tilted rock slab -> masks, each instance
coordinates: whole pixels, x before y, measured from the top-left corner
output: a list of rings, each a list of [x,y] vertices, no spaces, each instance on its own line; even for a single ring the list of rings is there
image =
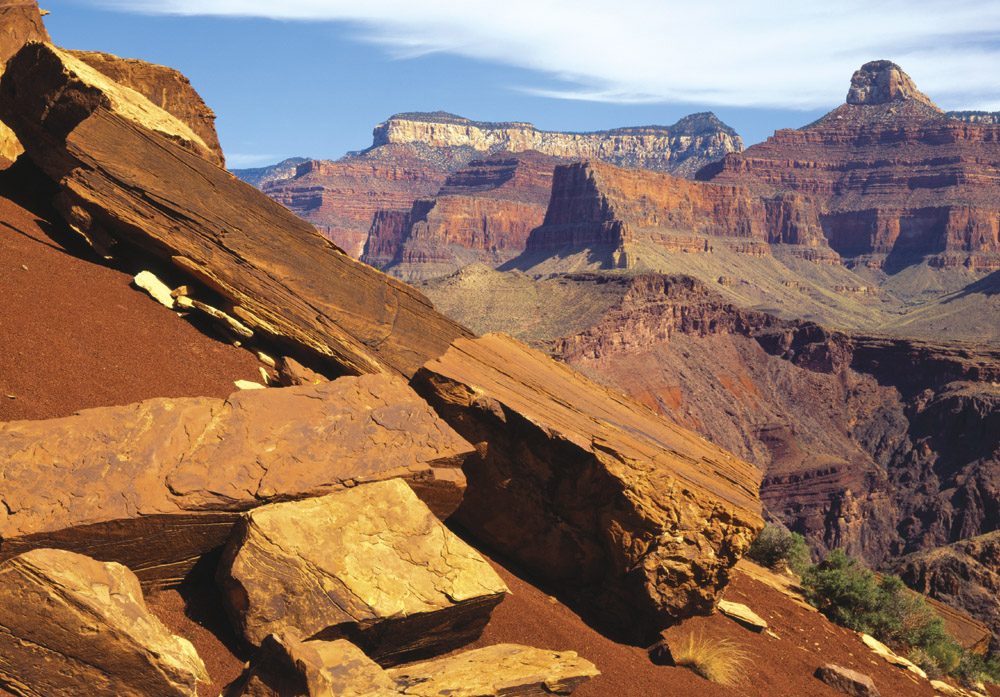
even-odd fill
[[[26,697],[50,697],[54,695],[88,695],[92,697],[151,697],[196,696],[196,683],[209,681],[202,661],[189,641],[174,635],[146,609],[138,578],[121,564],[99,562],[84,556],[61,550],[34,550],[0,564],[0,686]]]
[[[644,407],[594,383],[566,367],[504,335],[488,335],[476,340],[458,339],[444,356],[427,364],[411,383],[479,452],[465,463],[469,489],[456,515],[480,540],[507,554],[544,579],[588,595],[588,609],[599,609],[618,624],[633,628],[652,621],[643,631],[695,614],[711,613],[718,593],[728,583],[730,567],[742,556],[763,524],[757,496],[761,472],[696,435],[666,421]]]
[[[815,672],[815,677],[839,692],[854,697],[881,697],[870,677],[847,668],[833,664],[828,664],[819,668]]]
[[[235,625],[249,643],[258,646],[267,635],[293,629],[308,638],[350,638],[376,660],[388,666],[410,657],[445,652],[475,640],[485,626],[494,607],[502,600],[508,589],[490,565],[474,550],[446,528],[401,479],[367,484],[318,498],[266,506],[244,514],[223,554],[218,573],[227,608]]]
[[[346,640],[326,641],[318,640],[304,641],[291,633],[266,637],[251,666],[237,684],[234,694],[240,697],[394,697],[400,695],[435,697],[446,695],[453,697],[547,697],[551,695],[567,695],[588,679],[599,674],[594,665],[571,651],[557,652],[510,644],[497,645],[464,652],[448,657],[385,670],[365,655],[358,647]]]
[[[61,186],[60,209],[69,224],[103,250],[116,242],[138,247],[174,265],[219,293],[232,306],[220,307],[257,332],[290,342],[351,374],[387,372],[409,376],[426,361],[443,353],[452,340],[470,332],[438,313],[421,293],[347,256],[309,225],[257,190],[203,159],[205,143],[187,126],[134,91],[118,85],[74,57],[45,44],[29,44],[12,59],[0,87],[0,116],[15,130],[33,161]]]
[[[546,697],[550,695],[570,695],[580,684],[600,673],[595,666],[572,651],[558,652],[511,644],[499,644],[443,658],[405,666],[387,671],[401,694],[423,697],[446,695],[453,697]]]
[[[129,566],[149,586],[169,585],[182,579],[201,555],[224,545],[241,512],[269,502],[321,495],[368,481],[406,477],[440,515],[447,516],[460,502],[464,481],[459,466],[471,448],[403,382],[388,376],[345,377],[322,385],[239,392],[225,400],[210,398],[154,399],[123,407],[89,409],[64,419],[0,423],[0,560],[40,546],[69,549]]]

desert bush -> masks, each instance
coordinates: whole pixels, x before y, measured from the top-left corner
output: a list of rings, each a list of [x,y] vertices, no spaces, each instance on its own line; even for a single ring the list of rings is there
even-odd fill
[[[776,525],[767,524],[752,544],[747,556],[758,563],[772,569],[780,569],[785,566],[800,574],[809,566],[810,560],[809,551],[803,536]]]
[[[977,682],[985,682],[1000,684],[1000,654],[993,654],[987,657],[982,656],[968,652],[962,655],[958,668],[952,673],[968,686],[972,686]]]
[[[673,654],[675,664],[689,669],[708,680],[724,686],[732,686],[736,684],[745,667],[750,661],[750,655],[736,643],[727,639],[707,639],[701,634],[692,633],[687,636]]]

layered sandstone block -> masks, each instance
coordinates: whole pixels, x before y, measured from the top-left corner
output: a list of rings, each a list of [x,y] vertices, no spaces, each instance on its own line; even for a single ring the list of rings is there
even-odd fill
[[[586,595],[619,623],[635,628],[647,622],[663,623],[712,610],[718,592],[728,581],[730,567],[742,556],[762,525],[757,497],[761,473],[754,467],[620,395],[597,385],[544,355],[500,334],[473,340],[458,340],[444,356],[427,364],[412,383],[462,435],[477,446],[477,454],[465,464],[470,487],[456,517],[481,540],[516,559],[539,576]]]
[[[204,398],[156,399],[128,406],[92,409],[61,420],[0,423],[0,559],[42,546],[70,549],[128,565],[148,585],[165,585],[179,581],[201,555],[224,544],[240,512],[268,502],[321,495],[364,482],[404,476],[445,517],[460,501],[464,481],[457,468],[471,448],[402,382],[385,376],[363,376],[303,387],[238,392],[226,400]]]
[[[187,125],[202,139],[209,151],[209,160],[222,167],[226,165],[215,126],[216,115],[207,105],[185,76],[175,69],[134,59],[122,58],[111,54],[89,51],[68,51],[74,56],[114,81],[138,92],[154,104],[174,116]]]
[[[396,664],[410,656],[442,653],[476,639],[508,589],[484,559],[449,530],[425,506],[401,479],[359,486],[349,490],[309,500],[265,506],[244,514],[224,554],[218,575],[231,618],[249,644],[258,645],[270,634],[294,630],[309,638],[351,638],[382,664]]]
[[[510,697],[546,697],[550,695],[569,695],[583,682],[599,674],[594,665],[571,652],[553,652],[512,644],[502,644],[460,653],[447,657],[385,670],[365,655],[358,647],[346,640],[327,641],[315,640],[304,641],[293,633],[268,636],[236,688],[236,694],[246,697],[395,697],[402,695],[421,697]]]
[[[39,549],[0,563],[0,683],[22,696],[43,697],[54,695],[92,695],[96,697],[195,697],[197,682],[209,682],[204,666],[190,642],[174,635],[146,608],[137,577],[118,563],[101,563],[84,556],[63,550]]]
[[[455,337],[468,335],[468,331],[439,314],[420,293],[352,259],[316,233],[312,227],[253,188],[198,156],[204,152],[204,143],[190,128],[134,91],[119,86],[80,61],[48,45],[31,44],[13,59],[0,87],[0,114],[17,132],[32,159],[62,188],[62,211],[70,224],[85,235],[140,248],[172,263],[216,291],[232,306],[221,307],[256,332],[294,343],[350,373],[392,372],[409,376],[427,360],[443,352]]]

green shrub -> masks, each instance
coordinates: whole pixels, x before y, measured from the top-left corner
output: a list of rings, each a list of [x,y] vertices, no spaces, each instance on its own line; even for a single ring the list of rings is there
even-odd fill
[[[908,590],[898,577],[890,575],[880,577],[841,551],[835,549],[820,563],[810,567],[803,573],[803,586],[810,601],[831,620],[850,629],[869,634],[910,656],[910,660],[919,665],[932,676],[951,675],[971,675],[990,676],[990,666],[995,667],[1000,678],[1000,666],[996,660],[978,662],[962,649],[946,632],[943,621],[922,597]]]
[[[747,556],[756,562],[771,569],[781,569],[786,566],[797,573],[801,573],[809,566],[810,560],[809,551],[803,536],[776,525],[767,524],[752,544]]]
[[[988,657],[984,657],[967,651],[962,656],[958,668],[952,673],[968,686],[976,682],[989,682],[1000,685],[1000,654],[994,654]]]

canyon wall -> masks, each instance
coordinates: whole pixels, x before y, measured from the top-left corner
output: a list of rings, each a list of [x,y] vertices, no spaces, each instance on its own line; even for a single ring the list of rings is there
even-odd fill
[[[718,183],[746,185],[765,194],[773,192],[797,192],[815,200],[825,236],[833,249],[851,262],[893,271],[923,260],[936,267],[964,267],[981,272],[1000,268],[1000,195],[1000,128],[990,114],[945,114],[923,95],[897,65],[884,61],[867,64],[855,74],[846,103],[813,124],[798,130],[778,130],[772,137],[742,153],[732,154],[700,171],[697,178]]]
[[[550,196],[553,168],[562,160],[530,151],[513,155],[505,154],[471,162],[469,166],[451,174],[435,198],[417,200],[408,212],[385,210],[376,213],[361,260],[408,281],[445,275],[474,262],[497,266],[515,257],[523,251],[530,232],[543,221]]]

